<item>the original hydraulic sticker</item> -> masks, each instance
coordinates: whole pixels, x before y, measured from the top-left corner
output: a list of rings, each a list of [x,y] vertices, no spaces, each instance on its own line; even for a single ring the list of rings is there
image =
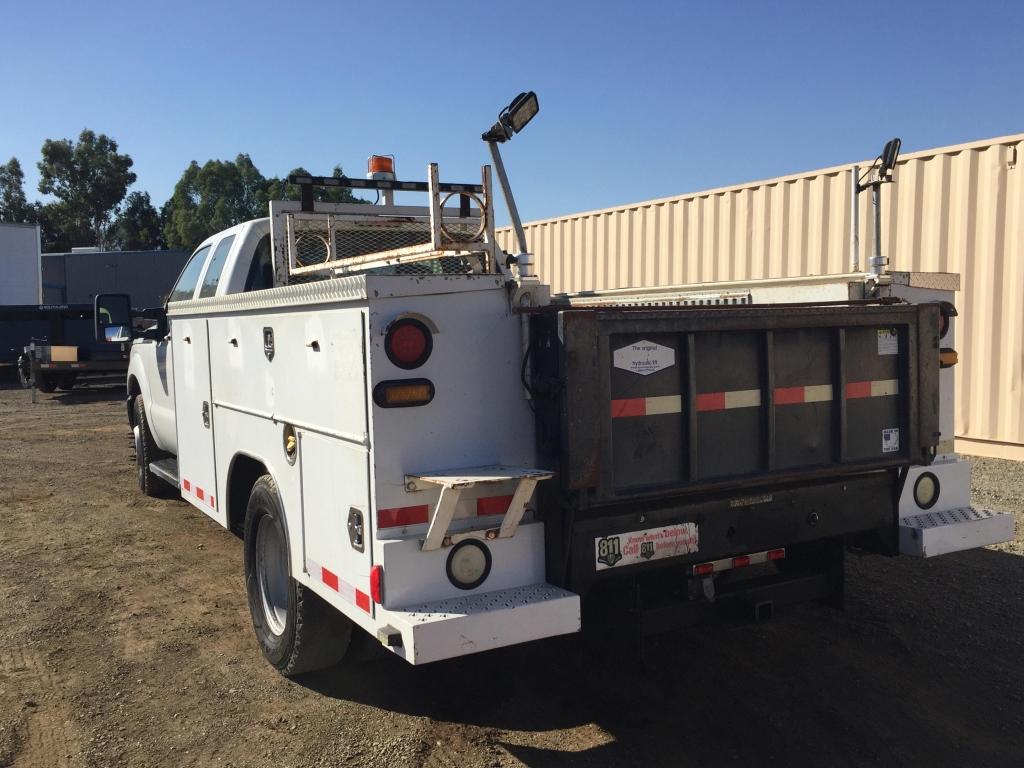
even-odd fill
[[[894,355],[898,354],[898,337],[896,329],[877,329],[877,350],[879,355]]]
[[[675,349],[645,340],[641,340],[613,351],[613,361],[614,367],[634,373],[645,376],[675,365]]]
[[[898,452],[900,449],[900,428],[882,429],[882,453],[889,453]]]
[[[596,570],[601,570],[698,552],[698,526],[694,523],[685,523],[665,527],[595,538]]]

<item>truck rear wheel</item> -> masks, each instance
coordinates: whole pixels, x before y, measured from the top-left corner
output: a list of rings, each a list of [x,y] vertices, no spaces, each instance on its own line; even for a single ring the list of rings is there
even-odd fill
[[[283,508],[275,481],[269,474],[257,480],[251,492],[247,508],[244,535],[244,555],[246,586],[253,628],[264,656],[282,674],[290,676],[334,666],[344,655],[350,643],[352,622],[317,595],[293,579]]]
[[[136,458],[139,488],[146,496],[157,497],[165,495],[170,489],[167,483],[152,472],[149,467],[151,462],[164,458],[169,455],[157,447],[149,427],[146,416],[143,398],[140,394],[135,399],[134,403],[135,413],[135,422],[133,428],[133,436]]]
[[[51,393],[55,391],[57,387],[57,380],[49,375],[40,374],[35,376],[35,387],[44,393]]]

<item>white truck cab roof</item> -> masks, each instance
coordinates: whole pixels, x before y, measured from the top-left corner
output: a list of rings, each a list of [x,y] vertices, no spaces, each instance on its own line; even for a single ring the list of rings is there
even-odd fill
[[[169,302],[224,295],[273,287],[273,271],[270,226],[269,217],[244,222],[212,235],[201,243],[185,266],[168,298]]]

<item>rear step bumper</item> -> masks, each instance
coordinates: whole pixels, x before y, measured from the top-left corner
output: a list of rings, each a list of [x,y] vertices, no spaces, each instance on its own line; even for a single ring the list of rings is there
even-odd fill
[[[923,513],[905,517],[900,520],[899,543],[901,553],[919,557],[931,557],[959,551],[972,549],[1012,540],[1014,536],[1014,517],[1010,514],[969,506],[949,510]]]
[[[387,625],[379,634],[379,638],[394,652],[414,664],[422,664],[539,639],[578,632],[581,626],[580,599],[576,594],[549,584],[535,584],[526,586],[464,596],[426,603],[397,610],[378,611]]]

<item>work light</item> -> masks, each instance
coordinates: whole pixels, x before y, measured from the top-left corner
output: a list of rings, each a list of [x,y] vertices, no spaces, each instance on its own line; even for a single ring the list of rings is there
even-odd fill
[[[500,113],[497,122],[482,137],[483,141],[502,143],[508,140],[516,133],[521,131],[539,111],[539,102],[535,93],[531,91],[521,93]]]

